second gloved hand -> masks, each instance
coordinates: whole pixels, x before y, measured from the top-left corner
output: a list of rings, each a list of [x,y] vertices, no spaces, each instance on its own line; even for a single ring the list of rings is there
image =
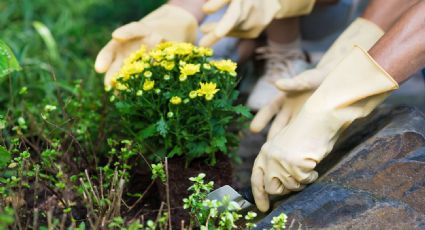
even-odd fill
[[[198,24],[194,16],[182,8],[166,4],[151,13],[139,21],[130,23],[115,30],[112,35],[113,39],[100,51],[96,59],[95,66],[96,71],[100,73],[106,73],[104,81],[106,87],[109,87],[112,79],[121,67],[124,60],[133,52],[139,49],[143,45],[150,48],[162,41],[167,41],[188,42],[192,43],[195,41]]]
[[[203,9],[205,13],[210,14],[215,12],[229,4],[225,14],[219,22],[205,25],[202,30],[205,34],[200,43],[201,46],[210,46],[212,45],[225,36],[231,36],[245,38],[256,38],[274,18],[281,18],[297,16],[307,14],[312,10],[315,0],[230,0],[210,0],[204,5]]]
[[[317,179],[318,173],[314,170],[316,166],[332,149],[335,143],[343,131],[356,119],[366,116],[388,96],[390,92],[398,88],[398,84],[363,50],[356,47],[328,75],[320,86],[307,101],[301,109],[298,115],[282,130],[264,144],[254,163],[251,179],[253,193],[257,207],[262,211],[267,211],[269,207],[269,195],[281,195],[302,189],[306,184],[311,183]]]
[[[352,48],[355,44],[367,50],[384,34],[383,30],[373,23],[363,18],[357,18],[338,38],[324,55],[317,66],[298,75],[293,78],[287,79],[282,79],[276,82],[276,86],[283,92],[269,104],[259,110],[252,122],[250,128],[252,132],[259,132],[275,117],[268,135],[268,140],[272,137],[286,126],[296,115],[312,93],[317,89],[324,79],[329,73],[342,59]]]

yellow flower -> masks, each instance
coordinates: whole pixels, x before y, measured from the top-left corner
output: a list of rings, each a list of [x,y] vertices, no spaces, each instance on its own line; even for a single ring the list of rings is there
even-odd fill
[[[150,55],[155,61],[160,62],[163,58],[163,52],[160,50],[152,50],[150,53]]]
[[[187,79],[187,75],[180,75],[179,78],[180,81],[185,81]]]
[[[170,80],[171,76],[170,78],[170,75],[166,74],[166,76],[165,74],[163,78],[165,79],[163,80]]]
[[[170,100],[171,103],[175,105],[177,105],[181,103],[182,101],[182,99],[181,98],[177,96],[173,96]]]
[[[194,90],[190,92],[189,95],[189,96],[191,99],[196,98],[198,94],[197,91]]]
[[[154,85],[155,85],[155,81],[151,80],[153,81],[149,80],[145,80],[144,84],[143,85],[143,89],[144,91],[148,91],[152,89],[153,89]]]
[[[143,45],[142,45],[139,50],[131,54],[124,62],[124,64],[130,64],[139,60],[140,59],[142,59],[146,52],[146,47]]]
[[[125,81],[126,81],[133,75],[140,73],[144,70],[145,67],[143,62],[142,62],[136,61],[138,62],[128,63],[123,65],[123,66],[117,75],[119,77],[117,78],[121,78]]]
[[[188,76],[193,75],[199,72],[200,70],[200,64],[182,64],[184,65],[180,66],[180,71],[181,75],[185,75]]]
[[[209,70],[211,69],[211,65],[206,63],[204,63],[203,66],[204,69]]]
[[[199,47],[197,50],[197,51],[201,56],[205,56],[209,57],[213,55],[213,50],[211,48]]]
[[[175,48],[174,54],[181,55],[188,55],[193,53],[194,46],[192,44],[188,43],[175,43],[173,47]]]
[[[205,99],[208,100],[212,100],[214,96],[214,95],[220,90],[215,87],[217,87],[216,83],[208,82],[210,83],[202,83],[201,81],[200,85],[200,89],[197,90],[197,92],[199,96],[205,96]]]
[[[137,96],[142,96],[143,95],[143,91],[142,90],[138,90],[136,93]]]
[[[214,66],[221,71],[226,72],[233,76],[236,76],[236,72],[237,64],[233,62],[230,60],[222,60],[218,61],[211,61],[210,64]]]
[[[152,72],[150,71],[145,71],[144,74],[145,77],[150,78],[152,76]]]
[[[175,65],[174,61],[162,61],[161,64],[161,66],[165,68],[165,69],[169,71],[173,69]]]

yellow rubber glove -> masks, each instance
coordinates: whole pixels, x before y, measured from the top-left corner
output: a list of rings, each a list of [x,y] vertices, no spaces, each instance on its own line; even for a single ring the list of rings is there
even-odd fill
[[[369,20],[361,18],[358,18],[351,23],[349,27],[341,34],[324,55],[321,59],[316,68],[306,71],[294,78],[290,79],[282,79],[276,82],[276,84],[281,90],[293,92],[297,91],[314,90],[320,85],[324,78],[331,70],[334,66],[338,64],[345,55],[351,50],[354,45],[357,45],[368,51],[384,34],[384,31],[378,26]]]
[[[317,180],[318,174],[314,169],[319,162],[330,152],[340,135],[354,120],[366,116],[388,96],[390,92],[398,88],[398,84],[363,50],[356,46],[335,68],[325,79],[321,85],[307,101],[295,119],[289,125],[270,140],[265,143],[255,161],[251,179],[253,193],[257,207],[262,211],[267,211],[269,207],[269,194],[278,195],[301,189],[305,185]]]
[[[272,137],[286,126],[291,119],[295,116],[311,94],[320,85],[324,78],[331,70],[334,66],[338,64],[341,60],[352,48],[356,44],[367,50],[374,45],[379,38],[384,34],[383,30],[373,23],[365,19],[358,18],[342,33],[325,54],[319,63],[315,68],[308,70],[293,78],[289,79],[283,79],[276,82],[276,86],[282,90],[282,94],[274,100],[268,105],[259,110],[251,123],[250,127],[252,132],[260,132],[276,115],[268,134],[268,139]]]
[[[256,38],[274,18],[280,18],[297,16],[307,14],[312,10],[315,0],[247,0],[209,0],[203,7],[204,13],[211,14],[221,9],[228,4],[229,4],[228,8],[220,21],[216,23],[209,23],[202,27],[202,30],[205,35],[200,41],[200,46],[211,46],[219,40],[226,36],[231,36],[245,38]]]
[[[255,133],[257,133],[264,129],[267,124],[274,118],[271,126],[268,132],[267,141],[273,137],[280,131],[297,115],[301,108],[313,92],[314,91],[306,91],[304,92],[297,92],[291,93],[281,92],[279,96],[273,100],[270,104],[260,109],[255,116],[250,125],[250,130]]]
[[[139,21],[130,23],[121,27],[114,31],[112,35],[113,39],[100,51],[96,59],[95,68],[98,73],[106,73],[104,81],[106,87],[109,87],[112,79],[121,67],[124,60],[133,52],[140,49],[141,45],[145,45],[149,48],[154,46],[161,41],[165,41],[194,42],[196,38],[196,34],[198,26],[197,20],[187,11],[179,7],[166,4],[151,13]]]

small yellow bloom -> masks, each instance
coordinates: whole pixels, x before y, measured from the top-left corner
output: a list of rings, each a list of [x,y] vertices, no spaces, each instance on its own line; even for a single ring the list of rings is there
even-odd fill
[[[211,69],[211,65],[206,63],[204,63],[203,66],[204,69],[209,70]]]
[[[152,77],[152,72],[148,70],[149,71],[144,72],[143,75],[148,78]]]
[[[190,76],[195,74],[199,72],[200,70],[200,64],[185,64],[181,66],[180,67],[180,71],[181,75],[183,75]]]
[[[155,61],[160,62],[163,58],[163,52],[160,50],[152,50],[150,53],[150,55]]]
[[[164,80],[170,80],[170,75],[166,74],[165,76],[164,74],[164,78],[163,76]]]
[[[205,96],[206,101],[207,100],[209,100],[213,99],[214,95],[220,90],[215,87],[217,87],[216,83],[208,82],[210,83],[202,83],[201,81],[200,85],[200,89],[197,90],[198,95],[201,96]]]
[[[189,97],[192,99],[197,97],[198,95],[197,91],[194,90],[189,93]]]
[[[136,93],[137,96],[142,96],[143,95],[143,91],[142,90],[138,90]]]
[[[205,95],[205,99],[209,101],[213,99],[214,95],[212,94],[207,94],[209,95]]]
[[[197,49],[198,53],[202,56],[206,56],[209,57],[213,55],[213,50],[211,48],[200,47]]]
[[[233,62],[230,60],[221,60],[219,61],[212,61],[209,63],[217,68],[217,69],[221,71],[226,72],[233,76],[236,76],[236,72],[237,64]]]
[[[173,69],[175,66],[175,65],[174,61],[162,61],[161,64],[161,66],[165,68],[165,69],[169,71]]]
[[[181,104],[182,100],[181,98],[177,96],[173,96],[170,100],[171,103],[175,105]]]
[[[180,81],[185,81],[187,79],[187,75],[180,75],[179,78]]]
[[[153,89],[154,85],[155,85],[155,81],[151,80],[145,80],[145,81],[143,85],[143,90],[145,91],[149,91],[149,90]]]

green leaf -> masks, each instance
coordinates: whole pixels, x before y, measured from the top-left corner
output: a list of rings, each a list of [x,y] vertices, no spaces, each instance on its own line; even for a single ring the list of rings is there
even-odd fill
[[[217,148],[224,153],[228,152],[227,151],[227,147],[226,146],[227,140],[225,136],[224,135],[222,136],[215,136],[212,141],[212,145]]]
[[[177,156],[181,155],[182,151],[182,150],[179,146],[175,146],[172,150],[168,155],[169,158],[171,158],[175,156],[176,154]]]
[[[11,153],[6,149],[2,146],[0,146],[0,169],[1,169],[7,166],[11,159]]]
[[[15,71],[19,71],[22,69],[21,68],[17,60],[12,51],[6,44],[6,43],[1,40],[0,41],[0,79],[9,74]]]
[[[138,140],[141,141],[145,140],[147,138],[151,137],[155,135],[157,131],[157,126],[156,124],[152,124],[150,125],[139,132],[137,135]]]
[[[251,118],[252,116],[248,107],[242,105],[238,105],[238,106],[233,107],[233,111],[240,115],[241,115],[247,118]]]
[[[156,124],[156,129],[160,134],[161,136],[165,137],[168,133],[168,126],[164,119],[162,117]]]

